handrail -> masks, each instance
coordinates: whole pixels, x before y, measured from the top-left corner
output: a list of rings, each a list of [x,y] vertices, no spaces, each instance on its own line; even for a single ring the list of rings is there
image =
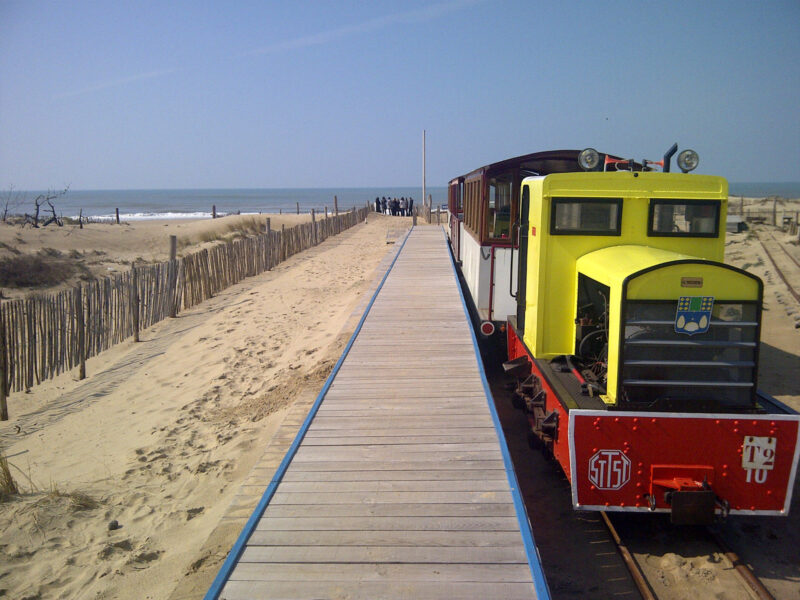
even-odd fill
[[[514,263],[513,259],[514,257],[514,229],[516,226],[517,230],[516,247],[519,251],[520,220],[516,220],[511,227],[510,234],[510,238],[512,241],[510,249],[510,265],[509,288],[510,297],[517,298],[517,293],[512,291],[513,287]]]

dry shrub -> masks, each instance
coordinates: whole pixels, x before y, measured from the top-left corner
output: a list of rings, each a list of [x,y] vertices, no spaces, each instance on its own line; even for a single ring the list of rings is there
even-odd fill
[[[54,257],[48,254],[21,254],[0,260],[0,286],[22,288],[56,285],[65,281],[75,274],[75,265],[69,261]]]
[[[74,511],[96,509],[100,503],[90,495],[82,492],[65,492],[57,488],[56,484],[51,484],[50,490],[45,497],[47,501],[53,501],[61,499],[65,499],[69,500],[70,506]]]
[[[0,450],[0,502],[5,502],[11,497],[19,494],[19,489],[11,474],[8,462]]]
[[[20,251],[15,247],[5,243],[1,242],[0,243],[0,249],[4,249],[9,251],[9,252],[13,254],[18,255],[20,254]]]
[[[73,510],[90,510],[98,507],[99,503],[97,500],[87,494],[80,492],[74,492],[67,495],[70,499]]]

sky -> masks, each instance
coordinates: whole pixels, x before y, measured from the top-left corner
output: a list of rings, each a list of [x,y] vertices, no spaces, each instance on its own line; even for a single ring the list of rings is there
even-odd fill
[[[673,142],[700,153],[699,173],[722,175],[733,181],[800,181],[800,1],[548,1],[483,0],[332,2],[79,1],[53,2],[0,0],[0,189],[77,189],[351,187],[418,186],[422,178],[422,131],[426,130],[427,184],[434,187],[485,164],[534,151],[589,147],[630,158],[658,160]]]

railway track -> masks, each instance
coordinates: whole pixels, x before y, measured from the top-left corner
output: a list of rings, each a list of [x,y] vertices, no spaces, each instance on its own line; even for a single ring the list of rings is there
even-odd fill
[[[749,597],[760,600],[775,600],[775,598],[757,576],[722,539],[719,535],[709,528],[697,527],[688,529],[688,535],[695,539],[686,540],[686,531],[681,531],[674,544],[680,546],[673,554],[678,554],[687,546],[705,546],[708,550],[715,549],[714,554],[722,557],[730,563],[732,570],[726,572],[722,570],[722,576],[726,578],[728,585],[733,577],[741,585],[743,594]],[[652,569],[642,568],[633,552],[629,549],[627,540],[621,536],[615,524],[616,515],[607,513],[599,513],[625,564],[637,589],[643,600],[658,600],[662,595],[657,592],[665,588],[662,574],[659,570],[655,570],[655,577]],[[652,530],[648,531],[649,536],[670,539],[677,533],[672,530],[670,525],[666,524],[663,531],[654,536]],[[717,592],[713,591],[706,597],[698,588],[696,598],[718,598]],[[674,543],[670,541],[665,545],[670,546]]]
[[[673,527],[664,515],[579,512],[572,509],[569,483],[556,465],[539,451],[531,450],[525,440],[527,420],[522,412],[513,408],[508,384],[499,365],[487,364],[487,373],[508,444],[552,596],[556,600],[578,597],[590,600],[605,600],[610,597],[667,600],[686,597],[710,600],[720,598],[765,600],[773,597],[748,567],[713,531],[700,527]]]
[[[758,238],[760,243],[777,274],[783,282],[790,293],[799,304],[800,302],[800,289],[796,288],[794,282],[800,281],[800,263],[787,249],[784,244],[775,238],[774,234],[769,233],[769,239],[763,239],[763,232]]]

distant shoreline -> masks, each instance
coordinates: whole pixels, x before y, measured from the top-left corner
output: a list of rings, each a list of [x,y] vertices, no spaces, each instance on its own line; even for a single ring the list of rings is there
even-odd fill
[[[324,214],[325,208],[333,214],[335,202],[341,212],[373,203],[376,197],[411,197],[418,205],[422,203],[422,187],[398,187],[364,188],[302,188],[222,189],[82,190],[70,190],[53,201],[57,212],[66,217],[77,218],[80,212],[86,217],[99,218],[114,218],[116,209],[120,210],[120,219],[133,220],[168,219],[195,219],[210,218],[214,206],[218,215],[249,214],[296,214],[298,210],[307,214],[313,209],[319,214]],[[24,199],[24,204],[8,212],[13,213],[32,212],[34,197],[43,192],[14,190],[12,194]],[[446,202],[446,187],[433,187],[426,190],[435,204]],[[0,192],[0,209],[4,197]]]
[[[800,182],[729,182],[729,195],[760,198],[774,196],[780,196],[789,199],[800,198]]]
[[[59,215],[76,219],[80,213],[93,219],[115,219],[115,209],[120,209],[120,219],[126,221],[210,219],[215,206],[218,216],[233,215],[283,214],[308,213],[313,209],[323,215],[326,208],[333,213],[335,198],[340,211],[373,203],[376,197],[412,197],[418,205],[423,201],[420,187],[388,187],[382,188],[281,188],[245,189],[178,189],[124,190],[71,190],[53,201]],[[729,196],[759,199],[774,196],[790,199],[800,198],[800,182],[729,182]],[[8,212],[19,214],[32,211],[34,197],[43,192],[14,190],[13,193],[21,203]],[[436,206],[447,202],[447,187],[433,186],[426,189]],[[3,203],[0,196],[0,209]]]

